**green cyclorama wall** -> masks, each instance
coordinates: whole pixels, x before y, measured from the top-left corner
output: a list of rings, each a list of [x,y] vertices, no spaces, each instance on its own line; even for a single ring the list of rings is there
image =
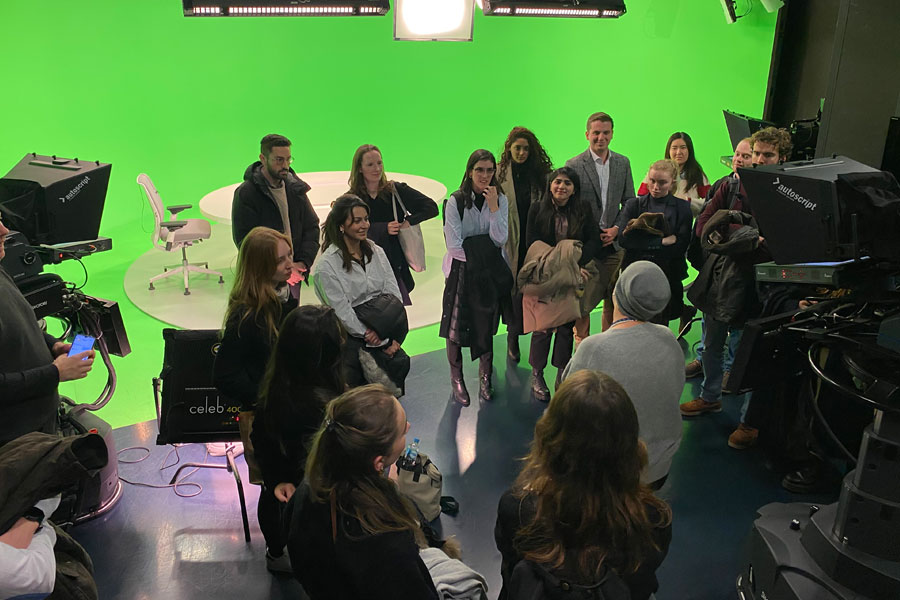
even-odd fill
[[[114,238],[114,251],[84,259],[90,274],[86,292],[119,301],[133,349],[131,356],[113,359],[119,374],[119,389],[101,416],[117,426],[155,417],[149,379],[159,373],[162,357],[161,322],[144,315],[129,302],[122,287],[123,274],[134,258],[149,249],[153,218],[134,180],[140,171],[150,174],[167,203],[195,203],[185,217],[200,217],[196,204],[206,192],[236,181],[257,155],[259,138],[275,131],[292,138],[297,171],[348,170],[353,151],[362,142],[381,146],[387,170],[429,175],[456,189],[469,153],[480,146],[498,152],[510,127],[521,124],[534,130],[557,165],[585,149],[585,116],[597,110],[607,111],[616,119],[612,149],[630,156],[637,184],[651,161],[661,157],[668,134],[679,129],[690,132],[710,180],[726,173],[717,158],[731,151],[721,112],[723,107],[759,117],[763,105],[776,18],[759,7],[735,25],[726,25],[717,0],[628,0],[628,13],[620,20],[594,20],[484,17],[476,7],[473,43],[393,42],[391,18],[183,18],[178,0],[43,0],[39,2],[3,2],[0,12],[0,61],[5,85],[0,97],[0,174],[29,152],[100,160],[114,165],[100,234]],[[62,391],[85,403],[100,392],[106,374],[99,362],[88,379],[62,385]],[[433,327],[411,335],[410,354],[441,346]],[[65,264],[55,269],[69,281],[83,281],[79,265]]]

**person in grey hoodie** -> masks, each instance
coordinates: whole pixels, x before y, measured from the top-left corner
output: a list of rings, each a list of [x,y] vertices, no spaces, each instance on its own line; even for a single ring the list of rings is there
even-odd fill
[[[648,322],[666,307],[670,294],[668,281],[661,268],[648,261],[635,261],[621,273],[613,292],[613,322],[606,332],[589,336],[579,346],[564,373],[564,379],[576,371],[587,369],[601,371],[614,379],[625,389],[637,412],[641,439],[647,446],[649,461],[641,480],[658,490],[665,481],[675,453],[681,442],[682,426],[679,402],[685,381],[682,350],[671,331],[667,327]]]

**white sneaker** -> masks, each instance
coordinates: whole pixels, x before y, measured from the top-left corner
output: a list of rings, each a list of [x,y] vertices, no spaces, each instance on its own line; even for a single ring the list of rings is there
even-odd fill
[[[281,556],[277,557],[272,557],[267,548],[266,555],[266,565],[268,570],[274,573],[293,574],[293,570],[291,565],[290,558],[287,552],[283,552]]]

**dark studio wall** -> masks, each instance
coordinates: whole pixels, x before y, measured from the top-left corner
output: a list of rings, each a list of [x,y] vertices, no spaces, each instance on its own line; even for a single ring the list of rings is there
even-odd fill
[[[821,98],[825,99],[815,156],[842,154],[876,167],[881,165],[891,117],[897,115],[900,90],[900,5],[894,0],[789,0],[781,11],[776,33],[776,45],[764,117],[779,124],[815,116]]]

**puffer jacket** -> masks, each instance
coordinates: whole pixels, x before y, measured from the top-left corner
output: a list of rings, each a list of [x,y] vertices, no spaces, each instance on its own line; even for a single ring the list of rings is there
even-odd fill
[[[738,328],[757,312],[758,301],[755,287],[754,258],[758,256],[759,232],[755,219],[749,214],[731,210],[719,210],[707,222],[701,234],[701,246],[708,255],[699,274],[688,291],[688,298],[694,306],[713,319]]]

